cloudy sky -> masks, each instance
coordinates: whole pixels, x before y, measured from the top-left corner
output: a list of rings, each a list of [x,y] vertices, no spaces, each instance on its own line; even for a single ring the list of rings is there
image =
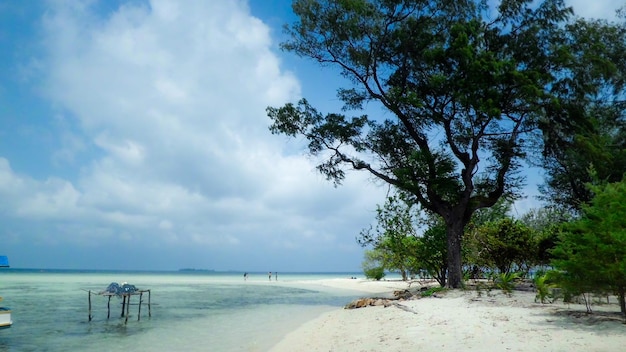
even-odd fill
[[[0,1],[0,203],[0,254],[8,255],[13,268],[172,270],[183,268],[254,271],[359,271],[363,250],[354,241],[359,232],[373,221],[376,204],[383,203],[387,188],[358,173],[349,173],[343,186],[335,188],[313,169],[317,162],[303,153],[303,142],[269,134],[265,108],[305,97],[324,112],[340,107],[334,93],[343,80],[311,63],[277,49],[283,39],[282,24],[294,21],[289,0],[161,1]],[[570,1],[580,15],[612,18],[616,5],[613,0]],[[528,199],[518,207],[529,207],[534,200]]]

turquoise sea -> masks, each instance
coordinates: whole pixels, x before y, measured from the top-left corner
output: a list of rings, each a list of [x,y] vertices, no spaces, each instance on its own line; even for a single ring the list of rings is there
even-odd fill
[[[324,288],[309,280],[344,278],[363,275],[358,273],[279,273],[278,281],[269,281],[267,273],[250,273],[245,282],[242,273],[224,273],[199,271],[185,272],[136,272],[2,269],[0,273],[0,294],[4,299],[1,305],[11,307],[13,323],[11,328],[0,330],[0,351],[177,351],[266,351],[294,328],[326,311],[335,309],[360,296],[360,292]],[[107,320],[107,297],[92,294],[92,322],[88,318],[88,291],[101,292],[112,282],[133,284],[139,289],[151,289],[152,316],[148,318],[147,295],[141,308],[141,319],[137,321],[138,307],[138,296],[132,297],[128,322],[121,318],[121,299],[111,299],[111,318]]]

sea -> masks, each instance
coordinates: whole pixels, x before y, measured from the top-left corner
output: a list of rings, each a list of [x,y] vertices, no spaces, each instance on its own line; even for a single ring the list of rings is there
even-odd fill
[[[245,281],[243,273],[203,271],[181,271],[159,272],[53,270],[1,269],[0,274],[0,296],[4,298],[0,305],[11,308],[13,327],[0,330],[0,352],[112,351],[267,351],[293,329],[325,312],[341,307],[353,299],[362,296],[362,292],[326,288],[315,284],[315,280],[360,277],[363,273],[279,273],[270,280],[267,273],[249,273]],[[131,297],[128,318],[122,316],[122,299],[113,296],[107,309],[108,297],[96,294],[103,291],[112,283],[133,285],[140,290],[150,290],[150,310],[148,304],[148,295],[144,292],[140,312],[138,295]],[[89,300],[91,296],[91,320],[89,320]]]

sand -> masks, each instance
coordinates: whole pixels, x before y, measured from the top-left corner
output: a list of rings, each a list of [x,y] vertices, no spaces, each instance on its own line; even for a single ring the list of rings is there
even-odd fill
[[[515,291],[509,296],[500,291],[483,292],[480,296],[475,290],[453,290],[434,298],[422,298],[400,302],[388,307],[377,306],[355,309],[339,309],[326,313],[296,328],[269,351],[275,352],[314,351],[540,351],[626,351],[626,326],[619,314],[619,308],[616,304],[593,305],[594,314],[588,316],[584,305],[556,303],[548,304],[534,303],[535,294],[531,292]],[[408,284],[398,281],[376,282],[363,280],[337,279],[333,280],[320,280],[318,284],[324,287],[369,292],[372,296],[389,295],[393,290],[406,288]],[[413,283],[412,289],[420,285]]]

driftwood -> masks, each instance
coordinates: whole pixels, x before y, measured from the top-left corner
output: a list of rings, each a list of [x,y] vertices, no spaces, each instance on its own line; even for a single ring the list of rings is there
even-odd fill
[[[397,302],[400,301],[416,299],[421,298],[420,293],[422,290],[412,292],[407,289],[405,290],[399,290],[393,292],[393,297],[382,297],[358,298],[347,304],[344,308],[349,309],[361,308],[371,306],[381,306],[388,307],[393,305],[400,306]]]

